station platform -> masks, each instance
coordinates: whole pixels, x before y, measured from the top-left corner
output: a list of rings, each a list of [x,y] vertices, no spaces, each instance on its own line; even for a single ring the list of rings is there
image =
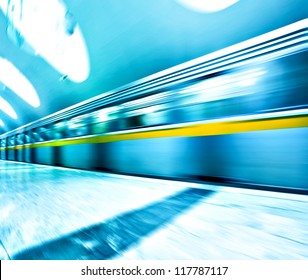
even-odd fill
[[[200,259],[221,260],[245,260],[250,259],[273,260],[281,259],[294,260],[308,259],[308,197],[304,195],[256,190],[223,186],[144,178],[47,166],[5,161],[0,161],[0,259],[108,259],[137,260],[141,259],[152,260]]]

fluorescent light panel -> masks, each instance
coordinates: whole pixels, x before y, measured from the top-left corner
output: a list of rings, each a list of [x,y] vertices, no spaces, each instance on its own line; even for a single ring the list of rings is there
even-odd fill
[[[17,119],[17,115],[14,109],[13,108],[4,98],[0,97],[0,110],[2,111],[14,119]]]
[[[8,25],[17,31],[18,35],[34,50],[35,55],[39,55],[45,59],[50,65],[63,75],[67,75],[69,79],[75,82],[82,82],[87,79],[89,72],[89,60],[86,45],[80,29],[75,21],[73,16],[64,5],[63,1],[57,0],[29,0],[17,1],[12,0],[9,2],[5,0],[0,0],[0,7],[5,15],[8,19]]]
[[[37,92],[29,81],[12,63],[5,59],[0,57],[0,82],[1,82],[29,104],[34,107],[39,107],[40,101]]]

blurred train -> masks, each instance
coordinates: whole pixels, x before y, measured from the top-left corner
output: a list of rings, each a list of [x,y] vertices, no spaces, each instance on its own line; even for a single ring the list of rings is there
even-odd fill
[[[273,186],[304,190],[308,190],[308,55],[307,50],[308,20],[306,19],[169,69],[110,92],[105,93],[5,134],[1,135],[1,159],[68,167],[154,177],[195,180],[237,182],[265,186]]]

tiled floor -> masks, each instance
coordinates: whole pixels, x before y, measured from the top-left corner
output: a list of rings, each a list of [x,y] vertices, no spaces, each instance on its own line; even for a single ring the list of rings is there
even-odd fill
[[[113,175],[102,173],[0,161],[0,259],[8,258],[15,259],[308,259],[308,196],[289,194],[215,186]]]

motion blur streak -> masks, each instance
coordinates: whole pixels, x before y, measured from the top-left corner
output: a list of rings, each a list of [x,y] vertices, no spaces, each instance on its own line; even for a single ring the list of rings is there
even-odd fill
[[[3,117],[8,132],[1,135],[0,158],[0,258],[23,259],[308,259],[308,253],[308,144],[308,20],[304,19],[278,29],[138,80],[136,75],[135,81],[82,102],[9,131],[9,125]],[[73,93],[80,88],[92,91],[92,85],[70,83],[63,78],[59,83]],[[209,19],[219,14],[223,16],[248,2],[243,0],[222,11],[206,15],[194,14]],[[13,116],[11,108],[2,104],[0,96],[0,109]],[[112,6],[118,1],[96,1]],[[179,13],[193,13],[178,6]],[[112,72],[105,64],[96,68],[95,73],[105,67]],[[100,75],[102,84],[110,77]],[[164,1],[165,5],[178,4],[173,1]],[[116,74],[120,76],[125,74],[118,68]],[[119,39],[113,33],[110,41]],[[228,41],[230,35],[220,39]],[[118,66],[117,55],[113,62]],[[124,66],[134,69],[131,63]],[[136,0],[128,3],[144,3]],[[141,65],[146,66],[146,57]]]
[[[308,123],[308,110],[295,110],[297,111],[292,111],[287,114],[279,113],[263,114],[261,119],[259,115],[246,117],[225,119],[198,123],[188,124],[181,126],[165,126],[160,129],[160,126],[155,129],[152,128],[126,131],[115,133],[107,133],[102,136],[90,136],[79,138],[71,138],[60,140],[53,140],[45,142],[33,144],[18,145],[13,147],[4,148],[0,148],[1,151],[7,149],[9,150],[40,147],[58,146],[78,144],[94,144],[128,140],[168,137],[181,137],[208,136],[230,134],[253,131],[279,129],[307,127]]]
[[[162,72],[158,75],[143,79],[72,107],[5,134],[1,135],[1,158],[28,162],[146,176],[192,180],[239,182],[249,185],[258,184],[282,188],[301,190],[307,190],[308,175],[306,162],[308,157],[306,141],[308,130],[307,106],[308,102],[307,89],[307,20],[303,20],[280,29],[258,37],[216,53],[199,59]]]

